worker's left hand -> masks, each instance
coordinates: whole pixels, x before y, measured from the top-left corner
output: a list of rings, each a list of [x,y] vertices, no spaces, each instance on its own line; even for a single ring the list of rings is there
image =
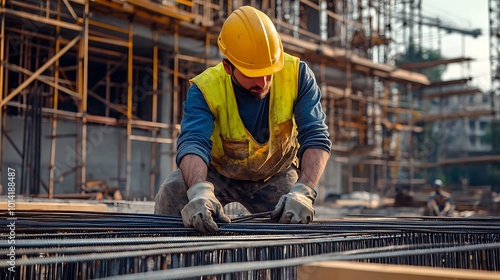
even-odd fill
[[[279,223],[290,223],[295,224],[299,223],[304,224],[309,223],[313,221],[315,210],[314,212],[313,204],[317,195],[316,191],[311,187],[306,184],[297,182],[293,185],[288,194],[282,196],[271,214],[271,218],[275,219],[279,218]]]

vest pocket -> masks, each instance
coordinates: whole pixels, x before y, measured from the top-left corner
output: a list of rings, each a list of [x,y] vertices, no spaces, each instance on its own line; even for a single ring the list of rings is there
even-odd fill
[[[294,127],[292,119],[286,121],[279,124],[278,127],[280,136],[279,136],[281,141],[280,142],[282,156],[283,155],[287,154],[290,150],[295,150],[297,145],[296,141],[297,133]]]
[[[225,139],[221,137],[224,154],[230,158],[238,160],[241,160],[245,159],[249,157],[249,143],[248,139]]]

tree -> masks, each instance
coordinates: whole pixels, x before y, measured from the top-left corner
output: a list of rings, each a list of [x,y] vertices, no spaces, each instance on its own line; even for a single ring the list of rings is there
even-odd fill
[[[404,63],[434,61],[445,59],[441,54],[440,50],[436,50],[419,47],[418,48],[411,42],[405,53],[400,54],[396,60],[396,66]],[[431,81],[436,81],[441,80],[442,76],[446,69],[446,65],[440,65],[435,67],[425,68],[415,71],[427,76]]]

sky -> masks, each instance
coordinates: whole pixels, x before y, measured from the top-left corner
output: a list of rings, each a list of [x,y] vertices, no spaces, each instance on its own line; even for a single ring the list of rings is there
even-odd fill
[[[465,62],[462,67],[458,64],[450,64],[442,79],[449,80],[471,76],[473,79],[471,84],[485,91],[491,89],[490,80],[489,43],[488,0],[422,0],[422,14],[427,16],[438,17],[447,24],[456,27],[468,29],[482,29],[482,35],[476,38],[469,36],[456,33],[447,34],[441,31],[441,52],[444,57],[449,58],[454,58],[462,56],[473,58],[468,67]],[[431,36],[424,36],[423,42],[430,44],[431,47],[438,48],[437,39],[437,30],[430,31]]]

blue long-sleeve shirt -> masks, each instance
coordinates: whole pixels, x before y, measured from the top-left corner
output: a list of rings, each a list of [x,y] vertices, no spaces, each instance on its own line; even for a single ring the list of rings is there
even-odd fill
[[[300,146],[298,153],[299,160],[305,149],[310,148],[322,149],[330,153],[331,144],[327,127],[325,123],[325,115],[321,106],[321,92],[316,82],[314,74],[305,62],[301,61],[299,67],[298,95],[294,107],[294,116],[298,129],[298,139]],[[184,155],[193,154],[200,156],[208,166],[210,162],[212,143],[210,138],[214,129],[214,116],[207,105],[201,90],[193,83],[188,90],[183,112],[183,118],[181,122],[181,131],[177,141],[177,152],[176,161],[178,166]],[[268,120],[269,104],[269,93],[264,99],[256,100],[252,97],[237,91],[239,90],[233,83],[240,116],[246,128],[259,143],[266,143],[269,137],[269,124]]]

